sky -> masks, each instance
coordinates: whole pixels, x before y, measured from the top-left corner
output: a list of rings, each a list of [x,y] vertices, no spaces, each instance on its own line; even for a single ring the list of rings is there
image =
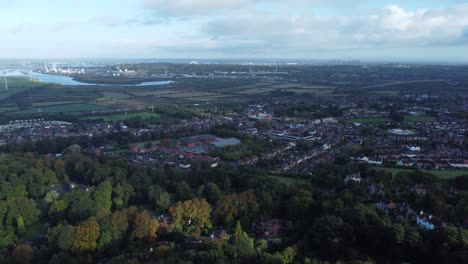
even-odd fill
[[[382,60],[448,61],[468,62],[468,1],[450,0],[396,0],[392,1],[340,0],[98,0],[0,0],[0,58],[185,58],[189,59],[220,58],[298,59],[315,60],[341,59]]]

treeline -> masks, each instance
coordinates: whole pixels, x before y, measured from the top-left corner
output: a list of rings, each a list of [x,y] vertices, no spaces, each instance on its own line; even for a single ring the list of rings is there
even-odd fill
[[[41,263],[88,263],[99,261],[114,263],[230,263],[235,262],[258,263],[320,263],[324,261],[352,261],[392,263],[396,262],[463,263],[467,261],[468,233],[466,229],[452,225],[432,231],[422,230],[410,221],[395,221],[386,214],[375,209],[374,204],[378,199],[369,196],[367,183],[347,185],[343,184],[343,177],[358,170],[364,178],[372,178],[377,182],[385,183],[385,192],[389,199],[414,203],[415,209],[424,208],[431,211],[452,205],[456,210],[455,220],[466,214],[468,181],[466,177],[442,184],[431,175],[420,173],[393,177],[361,165],[329,163],[321,165],[308,179],[310,184],[301,185],[281,183],[261,171],[223,166],[215,169],[204,163],[190,172],[177,170],[167,165],[159,170],[130,165],[126,159],[81,154],[74,151],[68,151],[60,158],[29,154],[0,156],[0,244],[7,250],[2,251],[0,262]],[[252,226],[263,218],[278,218],[288,223],[280,237],[266,238]],[[431,191],[428,197],[412,197],[409,192],[401,195],[391,194],[395,187],[404,188],[415,183],[425,183]],[[48,230],[39,237],[28,237],[40,224]],[[444,189],[452,187],[458,191],[453,197],[445,194]],[[226,230],[225,237],[209,237],[217,230]]]

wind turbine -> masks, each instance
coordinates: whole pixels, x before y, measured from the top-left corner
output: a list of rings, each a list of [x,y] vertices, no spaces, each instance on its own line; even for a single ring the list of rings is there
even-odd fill
[[[4,75],[5,87],[5,91],[8,91],[8,85],[6,71],[4,71]]]

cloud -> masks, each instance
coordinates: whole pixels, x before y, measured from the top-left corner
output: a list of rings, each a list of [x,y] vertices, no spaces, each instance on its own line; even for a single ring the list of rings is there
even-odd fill
[[[285,53],[298,54],[305,54],[315,51],[327,51],[349,49],[378,49],[410,47],[424,47],[446,45],[467,44],[466,34],[468,26],[468,5],[461,5],[444,9],[418,9],[411,11],[396,5],[390,5],[385,7],[350,16],[337,16],[325,17],[315,16],[311,13],[303,13],[299,15],[286,13],[279,15],[256,10],[233,12],[225,16],[213,18],[202,27],[202,32],[223,46],[232,46],[231,43],[243,44],[239,40],[249,40],[248,48],[259,52],[267,50]],[[250,43],[258,43],[257,47]]]
[[[282,8],[296,7],[305,8],[322,5],[333,6],[347,6],[355,4],[363,0],[355,0],[351,4],[349,0],[287,0],[289,1],[281,0],[141,0],[142,6],[145,9],[151,11],[159,16],[166,16],[176,18],[183,17],[206,16],[220,16],[233,11],[242,11],[253,10],[259,6],[279,6]]]

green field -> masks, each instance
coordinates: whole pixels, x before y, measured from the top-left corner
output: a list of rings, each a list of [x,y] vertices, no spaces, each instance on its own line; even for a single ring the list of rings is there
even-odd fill
[[[62,105],[65,103],[63,102],[39,102],[31,104],[35,107],[41,107],[57,105]],[[80,101],[73,101],[69,102],[65,102],[68,104],[77,103],[83,103]]]
[[[458,176],[467,175],[468,175],[468,170],[424,170],[424,172],[428,172],[433,174],[437,176],[442,179],[452,179]],[[381,171],[385,171],[391,173],[395,175],[401,172],[413,172],[418,170],[412,169],[391,168],[388,168],[374,167],[375,170]]]
[[[289,186],[292,185],[309,185],[311,184],[310,181],[309,181],[305,179],[296,179],[288,177],[271,175],[267,177],[273,179],[274,179],[281,183],[282,183]]]
[[[82,112],[97,111],[102,110],[106,110],[107,108],[108,107],[98,105],[79,103],[75,103],[71,104],[68,104],[54,105],[42,107],[38,107],[15,112],[12,114],[24,114],[45,113],[61,113]]]
[[[130,144],[130,147],[136,146],[139,147],[143,147],[147,144],[150,143],[154,145],[156,145],[160,143],[160,141],[158,140],[153,140],[155,141],[142,142]]]
[[[394,96],[398,95],[400,93],[399,91],[391,90],[377,90],[375,91],[369,91],[368,93],[373,95]]]
[[[160,116],[159,114],[147,112],[136,112],[132,113],[114,114],[110,115],[90,116],[83,117],[80,119],[85,120],[93,120],[102,119],[105,121],[114,121],[112,122],[118,121],[122,121],[130,119],[140,118],[144,119],[155,118],[159,118]]]
[[[29,89],[34,89],[34,88],[50,86],[50,84],[40,82],[32,80],[32,81],[25,77],[9,77],[7,78],[8,84],[8,91],[5,90],[5,85],[3,79],[3,77],[0,83],[0,100],[4,99],[12,95],[16,94],[20,92],[26,91]]]

